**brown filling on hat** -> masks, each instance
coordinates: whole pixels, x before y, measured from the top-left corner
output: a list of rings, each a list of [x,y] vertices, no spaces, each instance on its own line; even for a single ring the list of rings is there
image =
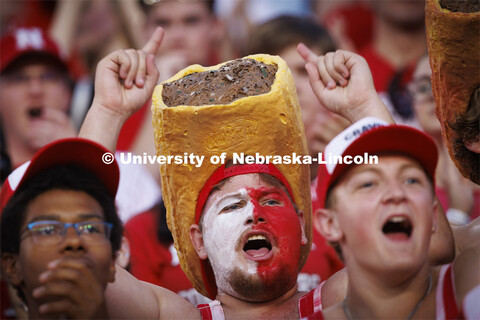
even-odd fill
[[[440,4],[442,8],[446,9],[452,12],[457,12],[470,13],[479,12],[480,10],[480,1],[478,0],[440,0]]]
[[[217,70],[206,71],[197,73],[193,73],[177,80],[163,85],[162,97],[165,104],[169,107],[173,107],[181,105],[200,106],[204,105],[227,104],[244,97],[260,95],[269,92],[274,81],[278,66],[274,64],[268,64],[252,59],[237,59],[222,66]]]

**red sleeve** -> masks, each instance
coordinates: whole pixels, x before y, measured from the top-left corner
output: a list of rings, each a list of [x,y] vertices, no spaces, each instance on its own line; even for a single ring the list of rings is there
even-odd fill
[[[130,150],[139,132],[148,113],[150,106],[150,100],[145,105],[131,116],[125,123],[121,129],[118,140],[117,145],[117,150],[122,151]]]
[[[157,239],[155,227],[157,224],[154,211],[148,211],[135,216],[128,221],[125,226],[125,234],[129,242],[130,248],[130,272],[136,277],[141,280],[157,284],[161,281],[161,277],[163,270],[162,265],[171,260],[169,252]]]
[[[445,279],[443,283],[444,284],[443,291],[443,298],[445,310],[445,315],[446,319],[459,319],[459,309],[457,305],[454,290],[454,279],[452,267],[452,264],[450,264],[445,274]]]
[[[379,92],[387,92],[393,77],[398,70],[388,61],[382,57],[375,51],[374,47],[370,44],[359,51],[359,54],[363,56],[367,62],[371,71],[374,83],[375,89]],[[412,61],[406,66],[401,78],[400,85],[403,89],[411,81],[416,64],[417,60]]]

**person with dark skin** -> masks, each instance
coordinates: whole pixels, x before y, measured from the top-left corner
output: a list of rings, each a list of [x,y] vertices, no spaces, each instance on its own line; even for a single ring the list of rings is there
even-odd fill
[[[205,259],[205,251],[217,245],[218,239],[214,235],[223,229],[215,225],[223,220],[218,218],[219,194],[229,195],[234,189],[241,191],[243,202],[249,203],[248,208],[244,208],[246,218],[253,215],[252,204],[260,201],[262,210],[272,211],[272,207],[280,206],[285,213],[285,220],[279,222],[283,229],[278,227],[270,233],[278,235],[279,242],[274,244],[277,249],[273,262],[284,266],[288,272],[282,272],[273,279],[266,279],[269,285],[285,283],[285,285],[272,291],[268,290],[261,296],[251,298],[235,286],[231,290],[224,280],[231,273],[222,271],[217,268],[219,293],[218,298],[224,306],[225,312],[234,317],[241,315],[274,315],[289,318],[297,314],[297,300],[303,294],[296,290],[296,280],[298,273],[299,258],[292,253],[289,259],[281,259],[288,252],[299,252],[299,248],[307,243],[301,223],[302,213],[297,214],[285,191],[278,190],[270,194],[276,196],[270,201],[265,200],[266,195],[260,196],[257,191],[250,195],[244,190],[249,186],[262,189],[269,185],[258,180],[256,172],[231,178],[231,183],[227,182],[219,191],[213,193],[205,204],[204,212],[208,212],[204,221],[205,235],[196,227],[192,226],[191,232],[199,258]],[[112,54],[100,62],[97,77],[97,86],[100,86],[91,109],[81,130],[81,136],[93,138],[113,148],[117,138],[110,133],[97,135],[98,133],[117,129],[117,124],[125,120],[127,114],[143,104],[145,99],[151,94],[158,75],[153,65],[153,56],[161,40],[161,30],[157,29],[150,41],[143,50],[123,52],[119,51]],[[108,309],[111,317],[172,318],[193,318],[201,316],[198,310],[180,297],[165,289],[138,281],[119,269],[116,281],[107,290]],[[281,232],[286,225],[295,225],[296,242],[286,236],[289,232]],[[247,258],[236,278],[241,280],[251,263],[255,263]],[[215,265],[221,265],[222,256],[209,252],[208,256]],[[228,245],[232,255],[243,257],[243,250]],[[112,119],[112,110],[118,121],[109,121],[110,126],[98,126],[106,118]],[[244,223],[235,226],[233,230],[238,234]],[[289,281],[274,281],[282,277],[287,277]],[[113,101],[112,97],[118,97],[119,101]],[[120,89],[120,94],[111,95]],[[125,80],[120,83],[118,77]],[[255,273],[251,278],[258,278]],[[232,237],[230,243],[237,238]],[[281,263],[286,260],[290,263]]]
[[[122,235],[122,225],[116,212],[114,200],[118,182],[118,168],[115,164],[111,166],[102,165],[100,156],[108,150],[90,141],[76,138],[61,140],[48,145],[37,153],[32,160],[12,172],[2,188],[1,245],[2,270],[7,280],[16,290],[27,309],[29,318],[48,319],[63,317],[74,319],[99,319],[107,317],[104,294],[107,283],[114,281],[116,253],[120,247]]]
[[[158,30],[154,34],[148,44],[141,50],[125,52],[121,51],[113,53],[100,62],[97,74],[97,95],[91,109],[81,130],[81,136],[90,138],[100,142],[111,150],[115,148],[118,129],[124,121],[150,97],[158,75],[153,65],[153,56],[161,41],[162,31]],[[107,306],[112,317],[173,318],[199,318],[198,311],[178,296],[162,288],[140,282],[118,269],[118,278],[107,290]],[[313,80],[312,86],[316,92],[320,88],[325,91],[321,101],[353,122],[364,115],[379,115],[391,121],[390,117],[371,84],[371,79],[362,72],[369,69],[358,60],[352,60],[347,69],[351,74],[349,81],[341,83],[346,87],[328,88]],[[285,308],[283,315],[294,315],[298,306],[297,301],[300,296],[293,287],[286,293],[276,292],[270,294],[281,295],[274,303],[255,301],[255,309],[248,308],[252,302],[243,301],[241,297],[229,294],[230,290],[222,284],[223,278],[219,277],[218,288],[225,288],[222,305],[226,303],[225,310],[233,317],[247,314],[254,316],[259,314],[280,316],[280,314],[268,312],[279,301],[283,307],[275,312],[281,312]],[[191,231],[193,240],[201,234],[205,245],[196,247],[199,258],[203,258],[205,254],[210,255],[207,248],[215,242],[215,237],[208,236],[208,231],[192,227]],[[259,184],[254,176],[241,175],[231,181],[236,183],[235,188],[240,189]],[[211,218],[211,227],[206,228],[213,234],[216,226],[215,219]],[[209,212],[209,208],[218,207],[215,203],[210,204],[209,198],[204,209]],[[216,195],[212,194],[211,202],[222,201]],[[219,270],[219,275],[227,275]],[[304,51],[308,57],[314,58]],[[119,93],[112,96],[112,92]],[[260,184],[260,188],[266,187]]]

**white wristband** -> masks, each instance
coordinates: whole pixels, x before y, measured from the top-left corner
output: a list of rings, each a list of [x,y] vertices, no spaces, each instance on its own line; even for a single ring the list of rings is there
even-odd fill
[[[453,208],[449,208],[446,213],[446,216],[448,220],[451,224],[458,225],[465,225],[469,223],[470,222],[470,218],[468,214],[461,210],[460,210]]]

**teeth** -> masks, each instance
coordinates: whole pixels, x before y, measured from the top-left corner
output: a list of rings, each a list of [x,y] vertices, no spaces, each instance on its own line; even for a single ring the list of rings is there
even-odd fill
[[[247,240],[247,241],[260,240],[266,240],[268,239],[264,236],[262,235],[252,235],[254,236],[250,236]]]
[[[394,223],[398,223],[402,222],[406,220],[405,217],[395,216],[397,217],[394,217],[388,220]]]

